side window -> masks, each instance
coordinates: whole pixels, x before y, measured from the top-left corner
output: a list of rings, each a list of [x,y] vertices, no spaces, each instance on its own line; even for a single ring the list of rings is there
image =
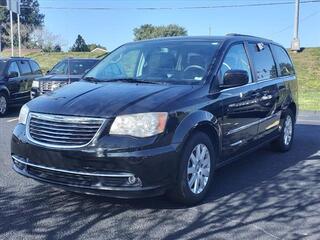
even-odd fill
[[[29,61],[20,60],[22,61],[18,61],[19,66],[21,71],[21,75],[31,75],[32,73],[30,66],[28,62]]]
[[[16,62],[12,62],[9,66],[8,70],[8,74],[10,74],[12,72],[17,72],[18,74],[18,76],[20,76],[20,72],[18,66]]]
[[[229,50],[224,59],[219,72],[219,80],[221,85],[222,83],[224,74],[229,70],[242,70],[247,72],[249,77],[249,82],[253,81],[252,80],[252,76],[249,61],[243,44],[238,44],[233,46],[229,49]]]
[[[59,63],[53,67],[53,69],[49,72],[52,74],[67,74],[67,62],[63,62]]]
[[[34,61],[31,61],[29,62],[33,73],[36,74],[42,74],[42,72],[39,65]]]
[[[277,77],[277,73],[275,63],[272,54],[268,45],[265,45],[261,43],[256,44],[256,43],[252,44],[249,44],[249,49],[251,56],[252,56],[258,81],[275,78]]]
[[[95,64],[96,63],[95,61],[87,60],[88,61],[82,60],[78,61],[76,60],[72,60],[74,61],[70,61],[70,74],[73,75],[82,75],[92,68]]]
[[[280,76],[287,76],[295,74],[293,65],[286,51],[281,47],[274,45],[270,45],[272,46],[272,50],[275,57],[277,63],[277,67],[279,75]]]

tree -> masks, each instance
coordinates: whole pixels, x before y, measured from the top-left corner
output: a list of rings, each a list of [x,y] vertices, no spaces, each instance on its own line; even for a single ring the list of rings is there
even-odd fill
[[[20,19],[21,25],[28,29],[29,29],[29,33],[33,31],[35,28],[43,26],[44,20],[44,15],[40,13],[39,5],[38,0],[21,0],[21,12]],[[0,8],[0,23],[3,27],[1,32],[0,33],[2,37],[3,35],[5,40],[3,42],[4,46],[7,47],[10,45],[10,20],[9,11],[5,8]],[[29,40],[29,34],[28,34],[23,38],[22,39],[22,44],[26,44]],[[13,22],[17,24],[17,19],[16,14],[13,14]]]
[[[141,40],[155,38],[164,37],[181,36],[185,36],[187,35],[187,31],[185,28],[175,24],[171,24],[166,26],[155,26],[151,24],[145,24],[133,30],[135,39],[133,40]]]
[[[23,46],[26,47],[29,37],[31,30],[32,32],[31,28],[26,25],[22,24],[20,26],[20,31],[21,41]],[[15,46],[19,45],[18,44],[18,29],[17,24],[14,24],[13,27],[13,41]],[[3,34],[3,36],[1,36],[4,43],[10,43],[11,40],[9,35]]]
[[[61,46],[57,44],[57,45],[54,46],[54,52],[61,52],[62,50]]]
[[[61,37],[50,32],[47,29],[43,28],[37,28],[32,32],[30,36],[29,47],[32,48],[38,48],[42,49],[42,51],[46,52],[50,52],[55,51],[55,46],[59,46],[61,47],[62,44],[63,46]]]
[[[85,41],[81,35],[78,35],[78,36],[74,44],[70,50],[73,52],[88,52],[89,50],[89,48]]]

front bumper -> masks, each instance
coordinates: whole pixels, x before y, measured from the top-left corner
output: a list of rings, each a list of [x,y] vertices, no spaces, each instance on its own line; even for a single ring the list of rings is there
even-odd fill
[[[27,139],[24,125],[19,124],[14,130],[11,145],[11,150],[13,161],[13,169],[20,174],[38,181],[48,183],[68,190],[85,193],[103,195],[111,197],[124,198],[134,198],[154,196],[163,194],[171,183],[175,183],[178,164],[178,154],[175,145],[142,150],[128,151],[110,151],[107,147],[103,148],[101,142],[107,140],[101,137],[99,146],[89,146],[77,149],[51,149],[34,144]]]

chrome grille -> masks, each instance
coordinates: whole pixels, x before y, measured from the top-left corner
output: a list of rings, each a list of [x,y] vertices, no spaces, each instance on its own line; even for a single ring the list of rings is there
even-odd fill
[[[46,114],[30,113],[28,118],[27,131],[27,135],[30,140],[38,144],[51,147],[64,148],[70,148],[81,147],[86,145],[90,143],[99,133],[104,123],[104,119],[96,118],[78,117],[70,116],[52,115]]]
[[[44,93],[52,91],[56,89],[64,86],[68,84],[67,82],[61,81],[40,81],[39,84],[39,88],[41,93]]]

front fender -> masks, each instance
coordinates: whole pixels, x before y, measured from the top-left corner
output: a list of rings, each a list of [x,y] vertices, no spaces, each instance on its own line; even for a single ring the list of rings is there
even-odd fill
[[[10,93],[8,89],[5,85],[1,85],[0,83],[0,91],[4,91],[9,97],[10,95]]]
[[[209,126],[213,128],[220,140],[221,133],[221,129],[217,119],[212,113],[206,111],[200,110],[199,111],[193,112],[187,115],[180,123],[176,129],[172,141],[172,143],[180,145],[179,146],[180,149],[193,131],[197,128],[201,126]]]

